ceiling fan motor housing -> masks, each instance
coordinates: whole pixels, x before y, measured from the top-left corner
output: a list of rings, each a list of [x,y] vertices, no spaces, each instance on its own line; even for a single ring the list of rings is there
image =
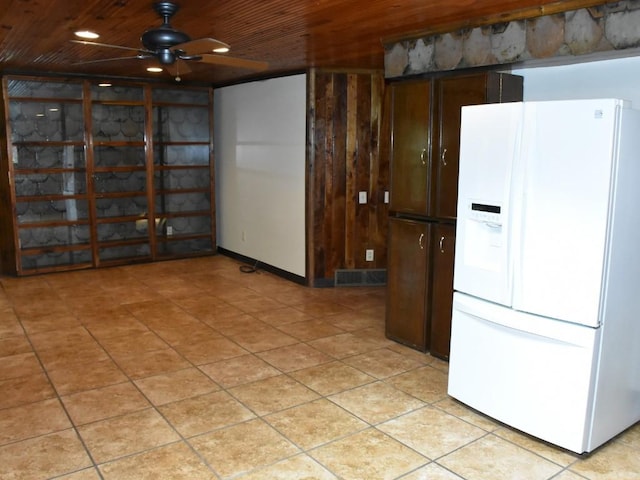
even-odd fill
[[[154,4],[154,8],[159,15],[163,17],[163,24],[159,27],[147,30],[141,35],[141,42],[145,48],[156,53],[161,64],[171,64],[175,62],[176,58],[175,54],[170,49],[176,45],[190,41],[192,39],[186,34],[173,28],[169,22],[171,17],[178,9],[178,5],[171,2],[159,2]]]

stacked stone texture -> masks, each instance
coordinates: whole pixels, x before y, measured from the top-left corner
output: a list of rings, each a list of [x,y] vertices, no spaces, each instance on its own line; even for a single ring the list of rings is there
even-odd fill
[[[389,78],[441,71],[445,71],[476,67],[548,60],[549,59],[632,49],[640,46],[640,0],[626,0],[587,9],[580,9],[563,13],[462,30],[398,42],[385,45],[385,76]]]

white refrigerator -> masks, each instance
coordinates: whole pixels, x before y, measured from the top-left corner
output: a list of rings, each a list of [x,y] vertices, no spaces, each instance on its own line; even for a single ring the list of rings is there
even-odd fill
[[[577,453],[589,452],[640,420],[640,113],[619,99],[598,99],[500,104],[462,107],[458,214],[454,275],[454,295],[448,393],[463,403],[523,432]]]

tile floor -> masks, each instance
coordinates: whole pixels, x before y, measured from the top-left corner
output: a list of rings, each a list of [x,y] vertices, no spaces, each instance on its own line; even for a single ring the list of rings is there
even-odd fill
[[[243,479],[292,479],[521,480],[639,479],[640,475],[640,424],[587,457],[580,457],[540,443],[475,413],[446,396],[447,364],[384,339],[384,288],[308,289],[264,272],[241,274],[238,263],[224,256],[21,278],[0,278],[0,479]]]

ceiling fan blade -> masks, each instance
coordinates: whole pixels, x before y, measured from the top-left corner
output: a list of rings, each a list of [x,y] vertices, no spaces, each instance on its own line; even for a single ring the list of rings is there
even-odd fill
[[[188,66],[187,62],[179,59],[175,63],[170,65],[164,65],[165,70],[173,77],[178,77],[181,75],[190,73],[193,70]]]
[[[72,65],[80,65],[98,63],[114,61],[119,61],[134,60],[132,59],[139,60],[143,59],[152,58],[150,56],[140,55],[129,57],[118,57],[101,59],[84,61],[72,63]]]
[[[171,48],[171,50],[179,50],[183,51],[188,55],[195,55],[213,52],[215,49],[222,48],[230,49],[229,45],[221,41],[211,38],[201,38],[178,44]]]
[[[124,50],[133,51],[144,53],[153,54],[154,52],[147,50],[138,48],[134,48],[116,45],[94,42],[79,40],[70,40],[71,42],[86,45],[102,47],[118,49]]]
[[[265,70],[269,67],[267,62],[243,59],[235,57],[230,57],[225,55],[207,54],[203,54],[198,61],[205,63],[221,65],[259,71]]]

